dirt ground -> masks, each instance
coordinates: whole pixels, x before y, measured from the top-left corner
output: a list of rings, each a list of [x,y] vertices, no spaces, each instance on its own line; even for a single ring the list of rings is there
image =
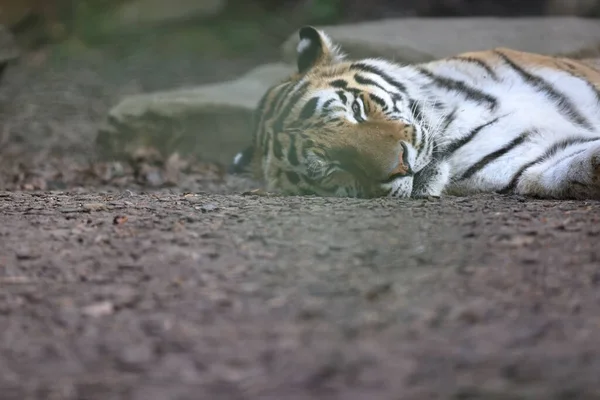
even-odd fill
[[[600,387],[600,202],[542,201],[502,196],[406,201],[242,196],[254,184],[207,168],[181,177],[181,185],[151,189],[142,187],[126,172],[115,178],[93,162],[93,134],[109,108],[121,95],[219,79],[245,71],[255,60],[230,59],[210,64],[198,55],[182,57],[154,57],[144,52],[117,62],[94,56],[60,63],[48,62],[46,54],[29,55],[23,64],[10,70],[0,89],[0,188],[0,306],[0,400],[55,399],[108,400],[279,399],[599,399]]]

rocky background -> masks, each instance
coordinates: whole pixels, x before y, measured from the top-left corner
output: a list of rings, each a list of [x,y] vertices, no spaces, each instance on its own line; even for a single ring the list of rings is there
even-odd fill
[[[155,0],[0,0],[0,23],[22,38],[29,45],[38,45],[62,40],[73,35],[80,38],[111,40],[110,36],[124,32],[193,20],[225,23],[229,18],[242,16],[247,21],[279,20],[278,30],[284,28],[287,35],[299,23],[329,24],[386,18],[413,17],[492,16],[519,16],[568,15],[590,17],[600,17],[600,0],[532,0],[528,1],[512,0],[374,0],[367,2],[360,0],[252,0],[245,1],[221,0],[175,0],[167,2]]]

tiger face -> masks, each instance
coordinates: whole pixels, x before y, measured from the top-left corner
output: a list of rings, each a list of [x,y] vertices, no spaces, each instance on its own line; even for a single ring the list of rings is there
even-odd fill
[[[402,93],[406,89],[403,84],[386,75],[384,69],[395,68],[381,60],[373,60],[354,62],[345,61],[343,56],[327,35],[311,27],[300,29],[297,62],[298,72],[285,81],[271,88],[263,97],[255,113],[254,141],[252,147],[236,157],[233,169],[251,163],[257,176],[265,180],[268,190],[296,195],[313,194],[321,196],[354,197],[378,197],[388,195],[396,197],[410,197],[412,189],[414,173],[424,163],[418,156],[424,132],[415,119],[414,107]]]

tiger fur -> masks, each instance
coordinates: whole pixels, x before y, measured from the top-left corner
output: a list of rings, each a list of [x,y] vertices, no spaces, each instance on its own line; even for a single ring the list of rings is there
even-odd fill
[[[232,172],[251,171],[266,184],[266,190],[288,194],[351,197],[422,197],[446,194],[461,195],[490,192],[559,199],[600,199],[600,72],[588,64],[571,59],[532,54],[504,48],[468,53],[417,65],[399,65],[383,59],[346,60],[345,56],[326,34],[312,27],[304,27],[299,32],[297,72],[284,81],[270,88],[262,98],[255,112],[252,146],[235,156]]]

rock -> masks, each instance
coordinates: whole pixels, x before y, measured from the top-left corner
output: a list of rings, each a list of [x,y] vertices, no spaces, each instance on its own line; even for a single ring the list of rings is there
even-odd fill
[[[211,17],[217,15],[226,7],[226,0],[172,0],[168,1],[162,0],[134,0],[125,3],[118,9],[114,13],[117,25],[125,27],[135,27],[156,25],[179,20],[204,17]]]
[[[64,20],[62,20],[75,4],[71,5],[64,0],[21,0],[17,1],[7,0],[0,0],[0,24],[4,25],[16,36],[16,40],[22,48],[36,48],[44,44],[58,41],[65,38],[67,34],[67,27]]]
[[[19,55],[19,51],[15,41],[13,37],[7,29],[0,24],[0,80],[2,77],[3,71],[10,62],[16,60]]]
[[[170,154],[177,153],[184,158],[192,156],[199,160],[229,164],[237,152],[251,141],[251,118],[253,110],[264,93],[272,84],[284,78],[294,70],[290,66],[281,63],[266,65],[256,68],[240,78],[229,82],[200,86],[195,88],[139,95],[126,98],[109,112],[107,124],[99,132],[97,138],[98,150],[103,157],[128,159],[140,149],[149,147],[157,149],[166,160]]]
[[[99,211],[103,211],[107,210],[107,208],[106,204],[102,203],[86,203],[82,205],[82,206],[85,211],[92,212]]]
[[[82,313],[88,316],[93,317],[100,317],[112,314],[114,311],[114,306],[112,302],[106,301],[99,302],[89,305],[82,308]]]
[[[572,0],[568,1],[562,0],[547,0],[545,7],[545,15],[569,15],[586,16],[590,15],[595,11],[600,9],[600,0]]]
[[[406,63],[424,62],[449,56],[464,52],[482,50],[498,47],[509,47],[517,50],[535,52],[545,54],[560,54],[574,52],[583,48],[591,48],[600,44],[600,24],[597,20],[569,17],[510,18],[477,17],[479,18],[416,18],[394,19],[348,25],[322,27],[352,58],[369,57],[383,57]],[[286,62],[295,63],[298,36],[296,31],[282,46],[283,57]]]

